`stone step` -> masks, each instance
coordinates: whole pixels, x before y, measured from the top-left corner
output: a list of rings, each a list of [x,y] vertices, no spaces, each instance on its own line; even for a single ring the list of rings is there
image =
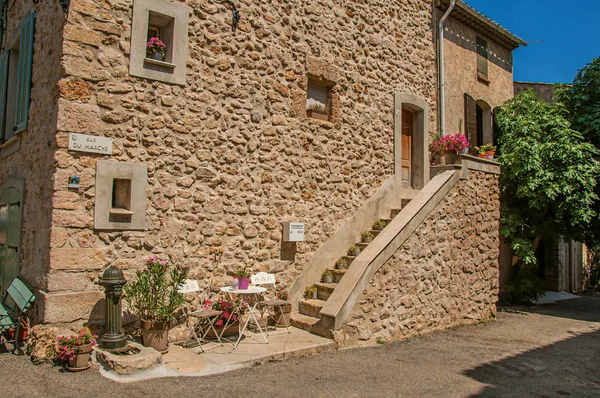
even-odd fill
[[[342,269],[348,269],[351,264],[356,257],[352,256],[344,256],[342,257],[346,259],[346,267]],[[334,265],[334,267],[337,267],[337,265]],[[334,270],[335,269],[332,269],[332,273]],[[339,268],[334,268],[337,269]]]
[[[332,270],[334,282],[337,283],[339,283],[342,278],[347,271],[346,269],[342,270],[339,270],[335,269],[337,270]]]
[[[319,318],[319,313],[325,302],[324,300],[314,299],[304,299],[299,301],[299,312],[305,315],[314,317]]]
[[[297,313],[291,313],[291,324],[296,327],[327,338],[333,339],[333,331],[326,329],[322,326],[322,319],[312,317]]]
[[[379,220],[382,221],[386,222],[386,224],[389,224],[391,222],[392,218],[383,218]]]
[[[317,298],[324,301],[328,300],[329,297],[338,284],[336,283],[316,283],[315,286],[317,286]]]

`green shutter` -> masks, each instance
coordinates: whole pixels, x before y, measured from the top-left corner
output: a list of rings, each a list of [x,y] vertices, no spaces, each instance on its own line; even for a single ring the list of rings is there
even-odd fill
[[[6,104],[7,93],[8,79],[8,68],[10,56],[10,50],[6,50],[2,55],[0,59],[0,143],[4,142],[6,137],[5,132],[5,126]]]
[[[20,43],[18,69],[16,107],[15,134],[27,129],[29,109],[31,81],[31,76],[33,57],[34,26],[35,14],[31,11],[22,23],[20,27]]]

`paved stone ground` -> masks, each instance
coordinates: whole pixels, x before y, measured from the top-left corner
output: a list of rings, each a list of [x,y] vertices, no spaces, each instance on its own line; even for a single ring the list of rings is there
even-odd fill
[[[154,396],[267,397],[395,397],[399,396],[456,397],[600,397],[600,297],[585,297],[549,305],[505,310],[499,313],[497,322],[455,329],[405,341],[373,347],[330,352],[309,357],[295,358],[218,375],[196,378],[186,377],[150,380],[138,383],[118,384],[104,378],[92,370],[80,373],[67,373],[49,365],[34,366],[26,358],[0,353],[0,378],[3,397],[51,396],[56,397],[150,397]]]

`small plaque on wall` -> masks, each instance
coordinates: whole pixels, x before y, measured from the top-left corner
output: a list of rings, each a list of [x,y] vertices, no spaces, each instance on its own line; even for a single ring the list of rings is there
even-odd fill
[[[112,139],[107,137],[93,136],[81,134],[73,133],[69,133],[69,150],[84,152],[112,155]]]

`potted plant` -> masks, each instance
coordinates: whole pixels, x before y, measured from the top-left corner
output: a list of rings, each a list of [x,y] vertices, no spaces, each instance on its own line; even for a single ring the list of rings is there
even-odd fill
[[[366,231],[361,234],[361,238],[363,243],[371,243],[374,237],[373,233],[370,232],[370,231]]]
[[[359,246],[354,245],[350,247],[347,252],[348,256],[353,256],[355,257],[359,255],[361,250]]]
[[[159,61],[163,61],[166,55],[166,44],[157,37],[151,37],[147,43],[147,49],[146,53],[147,57]]]
[[[373,230],[379,230],[379,231],[384,229],[387,225],[387,223],[386,222],[382,220],[379,220],[375,222],[372,227]]]
[[[151,347],[164,354],[168,351],[168,333],[170,321],[174,319],[174,315],[184,304],[184,296],[178,290],[187,277],[189,269],[186,265],[175,264],[168,260],[162,260],[155,256],[149,256],[145,262],[146,268],[136,271],[136,279],[124,286],[125,299],[131,310],[140,318],[143,345]]]
[[[493,160],[495,155],[496,147],[491,143],[489,143],[482,146],[485,151],[485,155],[487,160]]]
[[[90,366],[90,355],[92,351],[92,347],[96,345],[97,341],[97,336],[91,333],[91,331],[87,328],[83,328],[78,335],[68,336],[61,336],[57,337],[56,347],[55,345],[56,357],[61,361],[66,362],[65,366],[70,371],[80,371],[88,369]]]
[[[432,143],[431,148],[432,152],[437,155],[436,158],[437,163],[441,165],[448,165],[456,163],[456,155],[464,150],[464,149],[469,147],[469,143],[465,134],[458,133],[456,134],[442,135],[444,136],[437,135]]]
[[[476,152],[477,150],[478,158],[486,159],[486,151],[485,146],[481,146],[479,147],[475,147]]]
[[[313,102],[307,105],[307,117],[320,120],[329,121],[329,113],[328,109],[324,104],[317,102]]]
[[[343,258],[338,259],[335,264],[336,269],[340,269],[339,270],[348,268],[347,267],[347,260],[345,257],[341,257]]]
[[[231,336],[237,334],[239,331],[239,321],[242,315],[244,315],[248,307],[247,302],[243,300],[242,296],[236,295],[234,298],[228,295],[214,300],[204,300],[203,305],[204,309],[211,309],[223,312],[215,322],[214,326],[220,336]],[[211,329],[206,335],[213,338],[216,337]]]
[[[332,283],[333,279],[331,270],[327,269],[323,272],[322,277],[322,279],[323,283]]]
[[[279,305],[275,307],[275,323],[277,327],[287,327],[290,325],[290,321],[292,308],[291,303],[287,302],[285,304]],[[279,290],[277,293],[277,297],[279,300],[288,301],[289,297],[288,293],[284,290]]]
[[[238,279],[238,289],[241,290],[246,290],[248,289],[249,281],[251,275],[250,271],[247,266],[243,266],[245,267],[238,269],[235,273]]]
[[[308,300],[309,299],[316,299],[317,297],[317,287],[313,285],[314,286],[307,286],[305,289],[304,294],[304,298]]]

